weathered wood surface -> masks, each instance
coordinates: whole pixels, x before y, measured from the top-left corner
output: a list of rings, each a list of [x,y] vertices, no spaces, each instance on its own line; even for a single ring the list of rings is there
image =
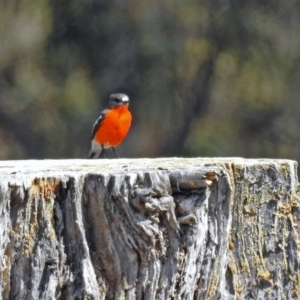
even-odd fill
[[[170,159],[110,160],[12,161],[0,162],[0,219],[1,299],[277,299],[300,299],[299,244],[299,189],[295,162],[286,160],[245,160],[240,158],[216,159],[190,159],[168,158]]]

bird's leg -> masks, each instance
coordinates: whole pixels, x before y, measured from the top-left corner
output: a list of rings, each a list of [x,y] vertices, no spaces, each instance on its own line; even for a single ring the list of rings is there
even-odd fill
[[[116,151],[114,147],[111,147],[118,159],[119,158],[120,158]]]
[[[103,146],[101,146],[101,150],[98,154],[98,158],[106,158],[105,150]]]

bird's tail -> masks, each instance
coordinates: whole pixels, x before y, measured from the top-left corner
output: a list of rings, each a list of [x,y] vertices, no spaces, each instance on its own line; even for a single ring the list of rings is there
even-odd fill
[[[104,157],[105,158],[106,156],[104,150],[105,149],[102,149],[98,151],[97,150],[99,149],[96,149],[96,151],[91,150],[88,156],[89,159],[96,159],[100,157],[100,155]],[[101,155],[102,153],[103,151],[103,155]]]
[[[96,153],[92,151],[91,150],[88,156],[88,159],[93,159]]]

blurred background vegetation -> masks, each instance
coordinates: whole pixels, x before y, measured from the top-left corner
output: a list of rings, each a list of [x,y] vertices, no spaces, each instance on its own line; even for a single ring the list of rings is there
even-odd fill
[[[1,0],[0,8],[0,159],[51,158],[85,158],[89,152],[91,131],[94,121],[105,106],[111,93],[122,92],[129,95],[134,118],[130,133],[118,150],[121,157],[197,156],[227,156],[289,158],[300,160],[299,118],[300,104],[300,1],[247,0],[207,1],[202,0],[170,1],[117,0],[111,1],[89,0]]]

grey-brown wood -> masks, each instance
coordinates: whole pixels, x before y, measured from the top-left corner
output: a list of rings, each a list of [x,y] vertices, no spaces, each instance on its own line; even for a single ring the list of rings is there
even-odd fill
[[[109,160],[96,160],[10,161],[0,162],[0,223],[1,299],[275,299],[300,299],[299,245],[299,187],[295,162],[287,160],[247,160],[240,158],[207,159],[195,158],[169,158],[165,159]]]

